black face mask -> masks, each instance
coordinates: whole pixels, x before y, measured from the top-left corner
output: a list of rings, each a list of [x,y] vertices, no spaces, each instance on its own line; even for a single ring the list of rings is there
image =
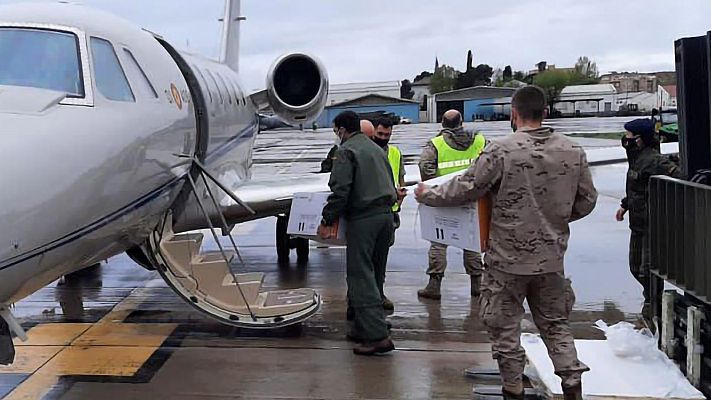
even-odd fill
[[[633,138],[623,137],[621,140],[622,145],[625,149],[630,150],[636,150],[638,147],[637,142],[637,138]]]
[[[382,139],[377,137],[373,137],[372,140],[379,146],[384,148],[384,147],[388,145],[389,141],[389,139]]]

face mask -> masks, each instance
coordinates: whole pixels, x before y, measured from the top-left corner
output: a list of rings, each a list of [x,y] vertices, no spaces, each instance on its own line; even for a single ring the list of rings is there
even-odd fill
[[[383,147],[383,148],[388,145],[389,141],[389,139],[383,139],[375,137],[372,138],[372,139],[379,147]]]
[[[517,126],[513,119],[510,122],[511,128],[513,131],[514,132],[518,131],[517,130]]]
[[[342,139],[341,137],[338,133],[338,131],[334,131],[334,135],[336,136],[334,140],[334,144],[337,146],[340,146],[342,143]]]
[[[637,138],[633,138],[623,137],[621,140],[622,145],[625,149],[629,150],[633,150],[637,149]]]

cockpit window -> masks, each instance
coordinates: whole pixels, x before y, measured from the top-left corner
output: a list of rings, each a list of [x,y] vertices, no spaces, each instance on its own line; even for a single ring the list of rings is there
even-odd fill
[[[117,56],[111,43],[103,39],[91,37],[91,49],[93,60],[95,79],[98,90],[109,100],[129,102],[134,102],[135,99],[123,70]]]
[[[0,85],[31,87],[53,90],[67,93],[68,97],[81,98],[85,96],[81,70],[77,38],[74,34],[56,31],[21,28],[0,28]]]
[[[134,87],[143,98],[158,98],[157,93],[147,76],[133,55],[129,50],[124,48],[125,62],[126,68],[134,84]]]

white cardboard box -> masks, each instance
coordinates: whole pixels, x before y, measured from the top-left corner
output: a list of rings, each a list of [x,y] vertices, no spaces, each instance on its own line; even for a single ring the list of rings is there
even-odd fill
[[[342,217],[339,223],[337,239],[333,240],[324,240],[319,237],[317,231],[322,219],[322,212],[327,202],[330,192],[317,192],[313,193],[295,193],[292,201],[287,228],[287,234],[298,237],[325,243],[337,245],[346,245],[345,232],[345,223]]]
[[[419,208],[421,231],[422,238],[429,241],[439,243],[458,248],[480,252],[481,250],[478,213],[475,207],[431,207],[420,204]]]

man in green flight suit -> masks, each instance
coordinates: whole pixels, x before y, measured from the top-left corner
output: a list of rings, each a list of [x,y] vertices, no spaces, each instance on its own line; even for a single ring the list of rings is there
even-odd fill
[[[631,273],[643,287],[644,305],[641,313],[646,320],[651,320],[650,290],[652,283],[652,277],[650,271],[650,252],[648,232],[648,187],[650,177],[654,175],[664,175],[676,178],[683,178],[682,172],[678,165],[657,151],[659,144],[655,136],[655,123],[650,119],[643,118],[627,122],[624,127],[627,132],[622,139],[622,145],[627,151],[629,166],[626,181],[626,197],[621,201],[621,205],[616,214],[617,221],[624,221],[624,215],[629,211],[629,225],[631,232],[629,250],[629,264]],[[660,279],[656,278],[656,284],[661,285]]]
[[[347,251],[347,268],[346,275],[349,302],[354,311],[354,324],[350,336],[362,342],[352,350],[358,355],[372,355],[386,353],[395,349],[388,332],[377,277],[384,271],[394,229],[392,208],[397,199],[394,181],[386,155],[375,143],[361,132],[358,114],[345,110],[334,119],[334,133],[342,140],[335,155],[329,185],[332,192],[322,214],[323,218],[319,232],[323,238],[333,237],[333,226],[343,217],[346,223]]]

